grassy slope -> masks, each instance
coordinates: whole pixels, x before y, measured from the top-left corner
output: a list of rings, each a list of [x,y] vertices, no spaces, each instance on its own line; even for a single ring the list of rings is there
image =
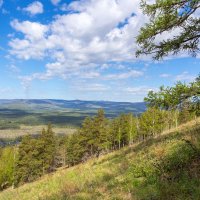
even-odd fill
[[[60,169],[53,174],[48,175],[33,183],[26,184],[16,189],[9,189],[0,193],[0,200],[34,200],[39,199],[43,200],[48,199],[56,200],[73,199],[145,199],[178,199],[182,200],[187,199],[200,199],[200,160],[192,145],[198,145],[200,132],[200,119],[198,119],[198,124],[195,120],[180,127],[176,130],[172,130],[156,138],[151,139],[143,143],[138,143],[131,147],[127,147],[119,151],[114,152],[96,159],[93,159],[87,162],[68,169]]]

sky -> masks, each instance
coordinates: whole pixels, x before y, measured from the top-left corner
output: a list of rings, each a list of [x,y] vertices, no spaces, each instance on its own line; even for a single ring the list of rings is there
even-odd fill
[[[139,5],[141,0],[78,0],[74,1],[70,0],[0,0],[0,99],[61,99],[72,100],[76,99],[85,100],[95,100],[116,101],[137,102],[142,101],[150,90],[157,91],[160,85],[171,86],[178,81],[188,83],[194,80],[200,72],[200,54],[194,59],[184,52],[176,56],[169,56],[161,61],[153,61],[150,56],[142,56],[136,59],[135,52],[138,47],[135,39],[138,34],[141,27],[148,21],[148,17],[143,14]],[[160,39],[167,38],[166,34],[160,36]]]

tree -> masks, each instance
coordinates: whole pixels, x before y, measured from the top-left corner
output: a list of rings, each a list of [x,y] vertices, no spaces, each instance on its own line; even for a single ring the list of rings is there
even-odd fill
[[[56,139],[50,123],[47,128],[47,130],[43,129],[38,142],[39,142],[38,147],[38,148],[40,147],[42,154],[41,152],[40,158],[42,161],[43,174],[48,173],[54,170],[54,161],[56,153]]]
[[[142,0],[141,5],[142,11],[150,17],[149,22],[145,26],[141,28],[140,33],[137,37],[137,42],[141,48],[136,52],[136,56],[143,54],[152,54],[154,59],[158,60],[170,54],[170,53],[175,54],[179,53],[181,51],[186,51],[194,56],[199,52],[200,30],[200,19],[198,14],[200,6],[200,0],[157,0],[152,4],[148,4],[146,0]],[[161,39],[159,42],[159,38],[162,38],[162,34],[166,34],[164,38],[168,35],[168,39]],[[173,31],[177,33],[173,35]]]
[[[94,153],[94,145],[95,141],[94,143],[95,138],[93,132],[94,131],[93,124],[93,119],[89,117],[86,117],[82,124],[82,126],[80,130],[79,131],[79,135],[80,143],[85,150],[84,149],[85,156],[87,153],[90,158]]]
[[[151,137],[157,134],[160,134],[164,129],[165,120],[164,122],[165,113],[163,111],[153,107],[150,107],[146,112],[142,113],[141,118],[140,116],[140,121],[141,131],[143,138],[143,140],[149,137]]]
[[[39,177],[54,170],[54,159],[55,161],[56,150],[55,146],[56,142],[55,137],[50,124],[47,129],[48,130],[43,129],[41,134],[39,138],[32,138],[30,135],[24,136],[19,146],[18,154],[18,158],[16,164],[16,175],[15,173],[16,180],[16,184],[30,182],[35,180]]]
[[[118,118],[114,118],[110,123],[109,132],[111,144],[111,150],[114,150],[118,148],[119,146],[120,148],[120,144],[121,138],[120,131],[119,116]]]
[[[172,87],[166,87],[166,88],[163,86],[159,88],[161,89],[157,92],[150,91],[147,96],[147,97],[144,98],[144,101],[148,103],[146,104],[150,107],[154,107],[167,110],[174,110],[178,108],[178,107],[181,109],[185,102],[191,97],[190,86],[180,82],[178,82]]]
[[[15,174],[16,180],[16,184],[28,182],[30,182],[41,176],[43,171],[42,172],[42,168],[43,164],[41,158],[40,160],[41,151],[39,151],[43,149],[38,148],[38,143],[37,139],[30,138],[32,137],[28,135],[26,136],[24,136],[19,146],[18,155],[18,159],[16,165],[16,170]]]
[[[78,132],[75,133],[67,137],[66,144],[66,164],[67,162],[68,166],[72,166],[77,164],[81,162],[83,158],[85,152],[83,146],[82,146],[80,141],[79,139],[80,133]]]
[[[96,116],[94,117],[93,122],[93,129],[92,133],[93,137],[93,148],[94,154],[98,157],[100,152],[105,149],[107,149],[109,145],[107,139],[107,131],[106,127],[107,125],[107,121],[105,117],[105,114],[103,109],[99,109]]]
[[[192,107],[192,111],[193,109],[196,116],[200,116],[200,74],[195,80],[195,81],[191,83],[191,85],[190,90],[193,104]]]
[[[1,149],[0,150],[0,190],[2,190],[12,185],[14,181],[14,174],[15,156],[15,147],[6,147]]]

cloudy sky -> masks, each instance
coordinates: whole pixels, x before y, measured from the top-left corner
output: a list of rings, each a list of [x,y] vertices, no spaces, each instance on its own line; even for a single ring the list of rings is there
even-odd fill
[[[42,98],[65,99],[99,100],[122,101],[132,101],[130,102],[142,101],[149,90],[156,90],[161,85],[172,85],[178,81],[190,82],[200,73],[200,56],[193,58],[184,53],[180,54],[175,58],[170,57],[160,62],[153,62],[150,57],[145,57],[135,58],[135,52],[137,48],[135,39],[141,26],[149,19],[141,13],[139,6],[139,0],[78,0],[74,1],[68,0],[41,0],[37,1],[29,0],[0,0],[0,98]]]

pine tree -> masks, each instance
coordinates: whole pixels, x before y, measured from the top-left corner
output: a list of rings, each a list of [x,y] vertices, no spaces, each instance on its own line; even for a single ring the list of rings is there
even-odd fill
[[[103,109],[99,109],[97,115],[94,117],[93,122],[93,129],[92,134],[93,138],[92,142],[93,144],[93,148],[94,154],[98,157],[100,152],[102,149],[102,143],[106,142],[106,140],[104,136],[106,135],[106,121],[104,111]]]
[[[200,30],[200,19],[198,16],[200,5],[200,0],[157,0],[149,3],[147,0],[142,0],[141,5],[143,12],[149,16],[149,22],[144,25],[141,29],[139,36],[137,38],[137,43],[141,48],[137,51],[136,55],[145,54],[152,54],[154,59],[161,59],[171,53],[176,54],[181,51],[187,51],[194,56],[199,52]],[[177,29],[179,29],[178,34],[170,38],[170,32]],[[164,38],[159,41],[159,36],[164,33],[168,33],[168,38]]]
[[[82,126],[80,130],[79,131],[80,137],[79,135],[80,143],[83,147],[84,149],[85,147],[85,152],[83,152],[89,156],[87,157],[91,157],[94,153],[93,150],[94,152],[94,138],[95,140],[93,133],[94,129],[93,131],[93,121],[90,117],[86,117],[82,124]]]
[[[36,179],[42,175],[42,160],[40,159],[40,155],[41,153],[37,147],[38,147],[38,143],[37,139],[30,138],[32,137],[28,135],[28,136],[23,137],[23,138],[19,146],[18,159],[16,165],[16,176],[15,174],[17,184],[20,183],[30,182]]]
[[[42,161],[42,166],[43,174],[48,173],[54,170],[54,164],[56,152],[56,139],[50,123],[47,128],[47,130],[43,129],[41,135],[39,139],[39,144],[41,152],[40,158]]]
[[[77,164],[83,161],[83,157],[85,152],[83,147],[80,142],[79,137],[80,135],[78,131],[77,133],[75,133],[67,137],[66,144],[66,164],[67,162],[68,166],[72,166]]]

